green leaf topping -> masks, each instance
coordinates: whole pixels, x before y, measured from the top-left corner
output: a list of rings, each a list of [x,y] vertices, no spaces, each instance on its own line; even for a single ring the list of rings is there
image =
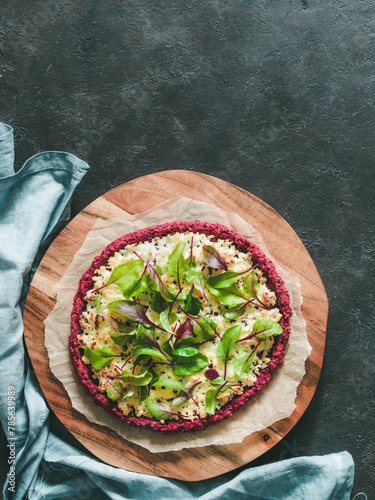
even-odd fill
[[[171,344],[170,339],[169,339],[162,344],[162,348],[163,352],[165,352],[168,356],[172,357],[173,355],[173,348]]]
[[[125,401],[127,398],[133,396],[135,392],[135,386],[131,385],[129,385],[127,391],[125,395],[124,392],[121,398],[121,401]],[[140,387],[138,388],[142,388],[146,389],[146,393],[147,395],[147,391],[146,387]]]
[[[106,379],[108,383],[107,394],[108,398],[115,401],[116,400],[120,399],[123,395],[123,386],[120,380],[114,380],[110,381]]]
[[[260,290],[260,285],[257,279],[257,275],[255,269],[252,269],[252,270],[251,274],[247,275],[244,280],[243,288],[246,294],[250,296],[257,297],[258,294]]]
[[[148,385],[151,381],[153,377],[152,373],[148,372],[150,371],[145,371],[145,372],[139,375],[135,375],[127,370],[126,369],[122,371],[120,376],[122,380],[123,380],[127,383],[130,384],[137,386],[144,386]]]
[[[163,328],[165,330],[171,334],[175,334],[171,327],[172,324],[176,321],[177,317],[173,312],[171,313],[169,309],[164,311],[159,315],[161,325]]]
[[[109,304],[108,308],[117,312],[125,316],[129,321],[137,323],[142,323],[151,326],[156,326],[148,317],[146,313],[147,310],[145,306],[139,303],[131,301],[123,300],[118,300],[120,301],[115,301]]]
[[[167,361],[167,357],[158,350],[156,348],[152,347],[144,346],[146,347],[136,347],[132,352],[132,356],[143,355],[151,356],[151,357]]]
[[[171,367],[175,376],[183,378],[202,371],[211,386],[206,392],[206,412],[211,415],[215,413],[220,393],[243,383],[231,384],[227,379],[227,369],[230,362],[238,379],[244,379],[256,363],[258,346],[270,337],[281,334],[283,330],[280,324],[272,320],[263,319],[256,321],[250,334],[240,340],[241,324],[234,324],[220,336],[216,322],[205,313],[213,298],[212,314],[220,309],[226,319],[233,322],[243,315],[250,304],[262,309],[269,309],[258,297],[261,287],[255,266],[240,272],[230,271],[226,260],[213,245],[203,245],[203,266],[198,265],[193,254],[194,236],[187,249],[185,242],[178,243],[168,257],[166,265],[168,272],[175,284],[169,285],[170,280],[163,280],[165,269],[156,264],[156,259],[151,262],[134,252],[137,259],[118,266],[113,270],[106,284],[95,290],[96,295],[94,306],[97,315],[111,326],[110,337],[113,343],[122,348],[120,354],[106,346],[99,349],[84,348],[84,353],[92,367],[99,370],[107,366],[116,358],[123,358],[115,367],[121,374],[117,376],[102,375],[107,382],[107,397],[114,401],[124,401],[138,391],[138,401],[145,401],[149,412],[155,419],[166,420],[174,416],[184,417],[158,398],[157,402],[150,397],[151,389],[161,388],[173,391],[175,397],[167,399],[174,407],[184,404],[190,398],[199,407],[192,395],[194,389],[201,381],[186,389],[181,381],[168,378],[159,378],[160,373],[167,377],[168,371],[162,372],[155,367],[162,365]],[[220,374],[215,368],[208,368],[210,361],[200,350],[202,345],[213,340],[217,343],[217,357],[224,363],[224,370]],[[106,294],[98,293],[100,289],[110,285],[118,287],[126,300],[117,300],[107,305]],[[233,355],[236,343],[252,340],[254,345],[238,356]],[[151,320],[159,314],[156,324]],[[131,371],[123,368],[131,366]]]
[[[180,289],[181,287],[181,281],[188,269],[188,262],[185,258],[183,254],[184,249],[186,245],[183,241],[177,245],[173,251],[169,256],[167,265],[168,271],[171,277],[175,279]]]
[[[127,298],[132,298],[138,295],[145,290],[150,286],[150,281],[149,276],[146,271],[148,269],[145,267],[142,274],[140,278],[133,283],[129,288],[123,291],[123,295]]]
[[[187,270],[185,274],[185,280],[189,282],[190,282],[195,278],[196,270],[196,261],[193,255],[193,245],[194,237],[192,237],[190,248],[190,254],[188,259],[187,260]]]
[[[185,357],[189,357],[197,355],[199,351],[198,348],[190,346],[181,346],[179,347],[174,349],[173,354],[173,355]]]
[[[163,281],[161,277],[161,268],[157,265],[152,265],[147,261],[147,267],[150,279],[150,288],[155,291],[160,293],[165,300],[169,302],[173,302],[174,296]]]
[[[197,345],[202,343],[202,340],[198,338],[194,337],[185,337],[187,338],[183,338],[175,342],[174,346],[175,350],[176,350],[183,347],[191,346],[195,346],[199,348],[199,345]]]
[[[196,373],[200,371],[206,367],[209,363],[208,359],[203,353],[199,353],[191,357],[181,356],[177,355],[173,357],[171,362],[173,366],[173,370],[175,375],[183,377],[189,375]]]
[[[201,292],[203,296],[207,303],[209,302],[206,292],[207,284],[207,282],[202,272],[198,273],[196,273],[194,277],[194,287]]]
[[[96,312],[99,316],[101,313],[101,301],[102,295],[100,294],[98,294],[95,300],[94,305]]]
[[[185,300],[184,305],[185,311],[189,314],[190,314],[194,316],[198,315],[198,314],[201,309],[201,304],[199,299],[193,296],[194,286],[193,286],[189,292]]]
[[[224,392],[227,388],[228,382],[224,380],[224,379],[220,377],[213,380],[211,383],[218,386],[208,390],[206,393],[206,401],[205,399],[206,406],[206,410],[208,414],[214,414],[216,409],[217,401],[218,396],[220,392]]]
[[[119,346],[123,346],[130,342],[134,339],[136,330],[134,329],[131,333],[127,333],[119,331],[115,332],[112,332],[110,335],[111,339]]]
[[[140,274],[143,270],[144,266],[143,260],[137,259],[137,260],[125,263],[118,266],[113,270],[107,283],[106,282],[106,286],[113,284],[116,284],[124,292],[132,287],[140,278]]]
[[[228,329],[223,335],[219,343],[218,348],[218,355],[221,360],[225,363],[227,363],[231,349],[233,348],[241,333],[241,328],[238,324]]]
[[[158,379],[152,386],[166,388],[175,389],[179,391],[185,391],[184,387],[181,382],[175,381],[177,380],[167,379]]]
[[[170,419],[173,415],[182,416],[182,415],[176,412],[172,411],[172,409],[165,403],[160,403],[154,402],[149,396],[147,399],[146,405],[149,411],[153,416],[159,420],[165,420]]]
[[[226,271],[228,270],[227,262],[226,262],[225,258],[220,255],[216,248],[210,245],[206,245],[204,246],[203,247],[203,259],[206,264],[211,267],[217,269],[222,269]]]
[[[153,297],[151,303],[151,307],[155,312],[159,313],[159,314],[165,310],[169,307],[169,302],[163,298],[163,296],[159,293],[161,292],[156,292]]]
[[[256,352],[254,352],[249,355],[249,354],[245,352],[240,355],[240,356],[236,358],[234,366],[235,372],[238,377],[242,379],[246,376],[246,374],[250,371],[252,363],[253,363],[256,357]]]
[[[231,308],[224,313],[224,317],[229,320],[234,320],[245,313],[246,307],[248,303],[246,302],[243,304],[237,305],[232,308]]]
[[[187,318],[184,323],[180,324],[175,333],[175,343],[183,339],[192,337],[193,335],[193,330],[191,322],[189,318]]]
[[[92,349],[87,345],[84,350],[84,355],[88,358],[89,362],[94,368],[98,370],[110,364],[112,360],[116,357],[122,357],[108,347],[103,347],[99,349]]]
[[[138,390],[139,400],[141,402],[145,400],[148,396],[148,388],[145,386],[138,386]]]
[[[217,289],[212,287],[206,282],[206,286],[209,291],[221,304],[229,307],[233,307],[243,303],[247,302],[246,296],[245,298],[235,283],[226,289],[222,288]]]
[[[193,327],[193,333],[197,336],[205,340],[209,340],[216,336],[215,330],[216,332],[217,325],[211,318],[201,315],[202,316],[190,317]]]
[[[208,284],[212,287],[217,289],[220,288],[227,288],[236,283],[239,279],[241,277],[245,275],[251,271],[251,269],[239,273],[230,271],[216,275],[208,280]]]
[[[206,392],[205,404],[206,402],[206,411],[207,413],[212,415],[215,413],[217,400],[217,389],[214,388],[210,389]]]
[[[226,375],[226,370],[229,359],[230,352],[234,346],[238,339],[241,333],[241,328],[239,325],[235,325],[227,330],[223,335],[219,343],[218,348],[218,355],[220,359],[224,362],[224,378]]]
[[[282,334],[283,330],[280,324],[272,320],[262,319],[255,322],[253,329],[253,334],[259,339],[265,339],[271,336],[278,335]]]

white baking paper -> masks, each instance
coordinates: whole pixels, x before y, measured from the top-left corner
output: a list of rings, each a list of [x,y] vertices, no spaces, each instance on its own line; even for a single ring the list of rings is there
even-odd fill
[[[294,412],[297,388],[305,373],[305,362],[311,351],[306,332],[306,324],[301,311],[302,299],[298,277],[284,271],[270,255],[260,234],[248,223],[236,214],[227,212],[213,205],[186,198],[176,198],[156,206],[152,210],[133,216],[129,219],[115,218],[97,221],[63,277],[56,286],[57,300],[55,307],[45,321],[45,342],[49,355],[51,371],[63,384],[72,402],[73,407],[86,416],[88,420],[110,428],[127,440],[143,447],[154,453],[213,445],[221,445],[241,442],[249,434],[264,429],[279,420],[289,416]],[[77,381],[71,368],[68,344],[70,332],[70,318],[74,296],[77,290],[80,277],[87,270],[95,256],[100,254],[106,245],[124,234],[155,224],[185,220],[197,220],[214,223],[221,223],[256,243],[274,263],[290,294],[293,313],[291,320],[291,332],[284,363],[274,374],[269,384],[240,410],[231,417],[202,431],[191,433],[167,435],[147,429],[132,428],[108,414],[89,397],[85,395]]]

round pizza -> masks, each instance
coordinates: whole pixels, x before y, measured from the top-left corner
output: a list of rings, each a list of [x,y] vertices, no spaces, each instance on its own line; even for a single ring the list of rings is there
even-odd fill
[[[222,225],[195,221],[167,223],[150,227],[124,235],[107,246],[82,277],[74,300],[69,344],[73,370],[84,391],[108,412],[128,424],[164,432],[182,432],[199,430],[231,416],[257,394],[269,381],[273,373],[283,362],[290,331],[291,308],[289,295],[274,265],[254,243]]]

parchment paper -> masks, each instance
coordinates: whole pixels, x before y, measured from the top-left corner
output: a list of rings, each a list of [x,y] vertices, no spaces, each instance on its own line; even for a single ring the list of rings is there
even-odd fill
[[[186,448],[228,444],[241,442],[250,433],[261,430],[281,419],[290,416],[294,410],[297,388],[305,373],[305,362],[311,351],[306,332],[306,324],[301,311],[302,299],[298,277],[290,275],[281,268],[270,255],[260,234],[249,224],[236,214],[227,212],[213,205],[185,198],[176,198],[156,206],[150,211],[127,218],[115,218],[107,220],[98,220],[75,256],[65,275],[56,286],[57,300],[55,307],[45,321],[45,341],[50,361],[50,367],[55,376],[62,382],[72,402],[73,407],[82,413],[91,421],[110,428],[127,440],[143,447],[154,453]],[[68,345],[70,330],[70,318],[73,300],[81,276],[88,268],[95,256],[100,254],[105,246],[122,235],[154,224],[185,220],[197,220],[223,224],[257,244],[274,263],[290,294],[293,313],[291,320],[291,332],[284,363],[274,374],[269,384],[252,400],[230,418],[201,431],[176,435],[166,435],[151,430],[132,428],[108,414],[94,403],[92,399],[84,394],[71,369]]]

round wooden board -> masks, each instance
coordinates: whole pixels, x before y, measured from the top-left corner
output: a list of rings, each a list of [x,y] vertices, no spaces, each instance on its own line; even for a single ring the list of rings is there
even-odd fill
[[[279,442],[295,424],[306,409],[314,394],[322,366],[328,313],[328,300],[318,273],[305,247],[295,232],[279,214],[259,199],[242,189],[211,176],[187,171],[174,170],[161,172],[139,178],[117,187],[97,199],[76,216],[57,237],[47,251],[34,276],[26,301],[24,313],[25,337],[28,352],[43,392],[51,408],[66,427],[90,452],[109,464],[132,471],[190,481],[207,479],[232,470],[258,457]],[[285,269],[299,276],[302,294],[304,298],[302,311],[307,324],[307,332],[312,351],[306,363],[306,374],[298,388],[296,408],[291,417],[276,422],[270,427],[247,436],[243,442],[229,445],[204,447],[164,453],[154,453],[126,441],[110,429],[91,423],[71,406],[70,400],[62,384],[50,371],[48,355],[44,343],[44,321],[54,307],[55,301],[54,286],[61,278],[98,218],[106,219],[117,216],[127,219],[130,215],[140,213],[152,208],[159,203],[178,196],[182,196],[210,203],[237,214],[251,224],[261,233],[272,256]]]

